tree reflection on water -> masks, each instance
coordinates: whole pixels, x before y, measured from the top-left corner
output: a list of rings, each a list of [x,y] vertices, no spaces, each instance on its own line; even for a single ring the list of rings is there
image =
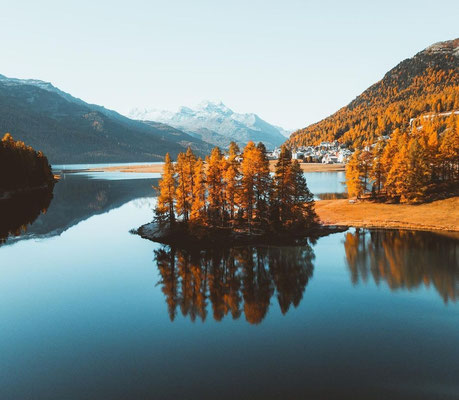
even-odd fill
[[[14,197],[0,201],[0,244],[5,243],[8,237],[13,236],[18,236],[27,231],[28,226],[34,222],[42,213],[46,213],[53,197],[53,185],[45,188],[25,193],[15,195]]]
[[[188,316],[193,322],[198,318],[205,322],[209,303],[211,306],[213,318],[218,321],[230,314],[233,319],[239,319],[243,313],[250,324],[259,324],[267,315],[272,296],[276,295],[282,314],[287,313],[291,306],[298,307],[309,280],[312,276],[314,253],[309,243],[301,246],[281,247],[243,247],[220,250],[216,249],[193,252],[165,247],[155,251],[155,259],[160,273],[162,290],[166,299],[170,320],[174,320],[179,309],[183,316]]]
[[[429,232],[398,231],[394,230],[387,231],[377,230],[370,231],[357,229],[354,233],[346,233],[344,244],[347,263],[353,284],[365,282],[372,278],[377,285],[384,281],[391,290],[404,289],[413,289],[423,285],[427,287],[432,285],[443,299],[446,304],[449,300],[455,302],[459,294],[459,241],[454,237],[442,236]]]

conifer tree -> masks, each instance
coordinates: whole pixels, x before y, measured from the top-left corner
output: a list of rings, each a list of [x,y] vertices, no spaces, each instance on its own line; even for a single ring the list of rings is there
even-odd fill
[[[253,142],[250,140],[244,149],[242,157],[241,170],[242,174],[240,196],[240,207],[243,213],[243,217],[246,221],[250,232],[252,225],[255,203],[255,177],[258,159],[258,152]]]
[[[279,226],[284,224],[290,217],[291,211],[292,184],[291,169],[291,151],[285,146],[283,146],[278,160],[275,166],[273,194],[271,204],[271,219],[274,224]]]
[[[206,216],[206,178],[204,170],[204,163],[200,157],[196,162],[194,168],[193,179],[194,183],[193,188],[193,198],[191,210],[190,219],[195,222],[205,222]]]
[[[190,195],[190,199],[188,199],[188,203],[192,203],[192,196],[194,188],[194,172],[197,159],[190,147],[188,147],[185,155],[186,161],[186,166],[185,170],[187,175],[188,193]]]
[[[236,215],[240,192],[240,170],[238,161],[236,159],[239,153],[239,148],[235,142],[231,142],[228,157],[225,164],[224,169],[224,173],[223,177],[225,184],[225,200],[227,207],[230,221],[234,224],[234,220]]]
[[[229,147],[228,153],[229,159],[234,159],[239,156],[240,152],[240,149],[236,142],[232,141],[231,140]]]
[[[189,146],[186,153],[179,153],[175,168],[178,176],[178,181],[176,197],[176,208],[178,216],[182,216],[184,221],[187,222],[189,218],[193,201],[194,181],[194,172],[196,161],[196,157]]]
[[[264,224],[268,224],[269,214],[269,204],[272,188],[272,181],[270,173],[269,161],[266,154],[267,152],[266,148],[263,143],[259,142],[256,147],[255,154],[256,158],[254,183],[256,218]]]
[[[396,181],[395,177],[396,173],[395,169],[391,172],[395,161],[400,164],[403,160],[397,156],[405,140],[405,136],[397,128],[394,132],[385,147],[383,153],[381,160],[384,179],[385,182],[384,187],[385,192],[388,197],[392,197],[397,196],[397,191],[395,185]]]
[[[210,225],[220,225],[224,217],[224,203],[225,195],[224,191],[223,170],[222,166],[223,156],[219,148],[215,147],[212,151],[210,157],[206,158],[207,166],[207,181],[208,203],[208,212]]]
[[[291,168],[291,179],[293,187],[292,194],[293,195],[292,202],[292,207],[293,221],[294,225],[301,227],[310,227],[316,223],[317,223],[318,217],[314,209],[315,204],[312,193],[310,191],[307,185],[306,179],[304,175],[298,160],[293,160]]]
[[[373,149],[372,154],[373,161],[370,173],[370,179],[374,182],[373,186],[379,195],[384,184],[385,177],[382,159],[385,143],[386,142],[382,140],[378,140]]]
[[[361,179],[361,172],[360,161],[361,151],[357,149],[350,158],[346,166],[346,170],[345,174],[346,178],[346,185],[349,197],[355,197],[359,198],[363,193],[363,187]]]
[[[450,115],[447,122],[447,127],[444,132],[439,150],[443,166],[443,179],[455,185],[459,184],[459,116]]]
[[[400,143],[400,149],[396,152],[387,176],[386,183],[386,191],[390,197],[399,199],[401,195],[407,193],[407,182],[406,177],[408,176],[409,172],[408,154],[407,145],[404,143]]]
[[[171,227],[175,221],[175,196],[177,181],[176,183],[175,170],[168,152],[165,157],[165,162],[163,168],[163,172],[162,177],[159,183],[159,194],[155,211],[157,221],[161,223],[168,223]]]
[[[359,163],[359,167],[360,177],[362,188],[362,193],[365,193],[368,189],[368,185],[370,178],[371,173],[373,166],[373,156],[368,146],[365,146],[365,148],[360,154]]]
[[[429,179],[429,173],[428,156],[416,137],[412,137],[408,145],[407,159],[408,169],[408,173],[403,178],[405,182],[405,191],[400,193],[401,197],[401,202],[406,202],[413,203],[423,201],[427,192]]]
[[[175,171],[177,174],[176,202],[176,209],[177,215],[182,217],[184,222],[188,222],[189,212],[191,205],[188,201],[189,197],[188,188],[188,176],[186,170],[187,169],[186,162],[186,157],[184,153],[179,153],[177,159],[175,167]]]
[[[428,140],[427,138],[426,148],[431,169],[431,176],[433,181],[438,180],[439,176],[439,165],[440,157],[438,132],[434,130],[428,134]]]

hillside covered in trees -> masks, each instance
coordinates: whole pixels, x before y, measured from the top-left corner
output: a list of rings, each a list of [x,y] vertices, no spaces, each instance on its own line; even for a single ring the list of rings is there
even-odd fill
[[[53,185],[54,180],[48,160],[42,152],[38,152],[21,141],[15,141],[11,135],[7,133],[0,142],[0,197],[3,192],[34,188]]]
[[[370,87],[349,104],[323,120],[293,133],[287,142],[288,146],[294,148],[299,146],[316,145],[323,141],[332,141],[336,140],[356,148],[368,142],[373,143],[381,136],[390,135],[397,129],[404,131],[409,129],[411,120],[427,114],[447,113],[459,109],[459,38],[432,45],[414,56],[403,61],[387,73],[384,78]]]
[[[206,241],[213,242],[219,236],[230,239],[238,235],[252,240],[254,236],[262,237],[267,240],[266,235],[274,233],[301,234],[317,227],[317,218],[314,208],[314,201],[298,161],[292,160],[290,151],[284,146],[275,167],[274,176],[270,174],[269,163],[264,145],[249,142],[241,153],[237,145],[233,141],[227,155],[223,154],[219,148],[214,148],[205,161],[196,157],[190,149],[178,156],[177,161],[174,165],[167,154],[163,174],[159,184],[159,195],[155,212],[156,216],[156,224],[172,232],[171,241],[200,242]],[[148,237],[140,228],[139,233],[143,236]],[[177,233],[186,233],[181,239]]]
[[[420,118],[412,121],[412,126],[410,130],[403,131],[396,129],[389,139],[381,139],[371,146],[367,146],[354,152],[346,166],[346,182],[349,195],[359,197],[367,192],[371,191],[371,197],[387,201],[399,201],[403,203],[416,203],[459,194],[459,114],[449,114],[451,115]]]

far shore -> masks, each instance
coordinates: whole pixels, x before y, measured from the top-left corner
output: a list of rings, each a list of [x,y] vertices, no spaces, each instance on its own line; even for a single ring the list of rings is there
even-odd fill
[[[114,172],[137,173],[161,173],[163,168],[163,163],[157,163],[155,164],[131,165],[123,165],[101,168],[93,168],[84,171],[95,172]],[[304,172],[330,172],[345,171],[345,164],[333,164],[311,163],[300,163],[301,167]],[[270,160],[270,169],[274,172],[274,167],[277,161],[275,160]]]
[[[459,232],[459,196],[418,205],[376,203],[369,201],[358,201],[352,204],[348,199],[321,200],[316,202],[316,210],[322,223],[327,226],[341,226],[366,228],[399,229],[451,232],[455,235]],[[162,173],[163,163],[150,164],[146,163],[141,165],[122,165],[110,167],[88,169],[89,172],[115,172],[138,173]],[[301,163],[302,171],[307,172],[322,172],[345,171],[345,164]],[[270,160],[270,167],[273,171],[276,160]]]
[[[417,205],[373,203],[369,201],[350,203],[348,199],[330,200],[322,200],[316,202],[316,211],[324,225],[336,225],[353,227],[395,229],[404,229],[415,230],[452,232],[459,233],[459,196],[448,199]]]

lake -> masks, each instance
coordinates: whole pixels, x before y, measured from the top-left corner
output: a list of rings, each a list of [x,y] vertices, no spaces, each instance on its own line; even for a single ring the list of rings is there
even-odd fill
[[[67,174],[55,186],[52,200],[47,192],[32,206],[26,201],[8,205],[10,218],[0,222],[0,400],[34,399],[280,399],[459,399],[459,239],[427,232],[352,229],[298,246],[249,246],[216,251],[185,252],[142,239],[128,231],[152,219],[155,198],[151,187],[158,179],[134,179],[133,174],[93,175]],[[306,175],[311,190],[318,197],[343,193],[341,173],[311,173]]]

